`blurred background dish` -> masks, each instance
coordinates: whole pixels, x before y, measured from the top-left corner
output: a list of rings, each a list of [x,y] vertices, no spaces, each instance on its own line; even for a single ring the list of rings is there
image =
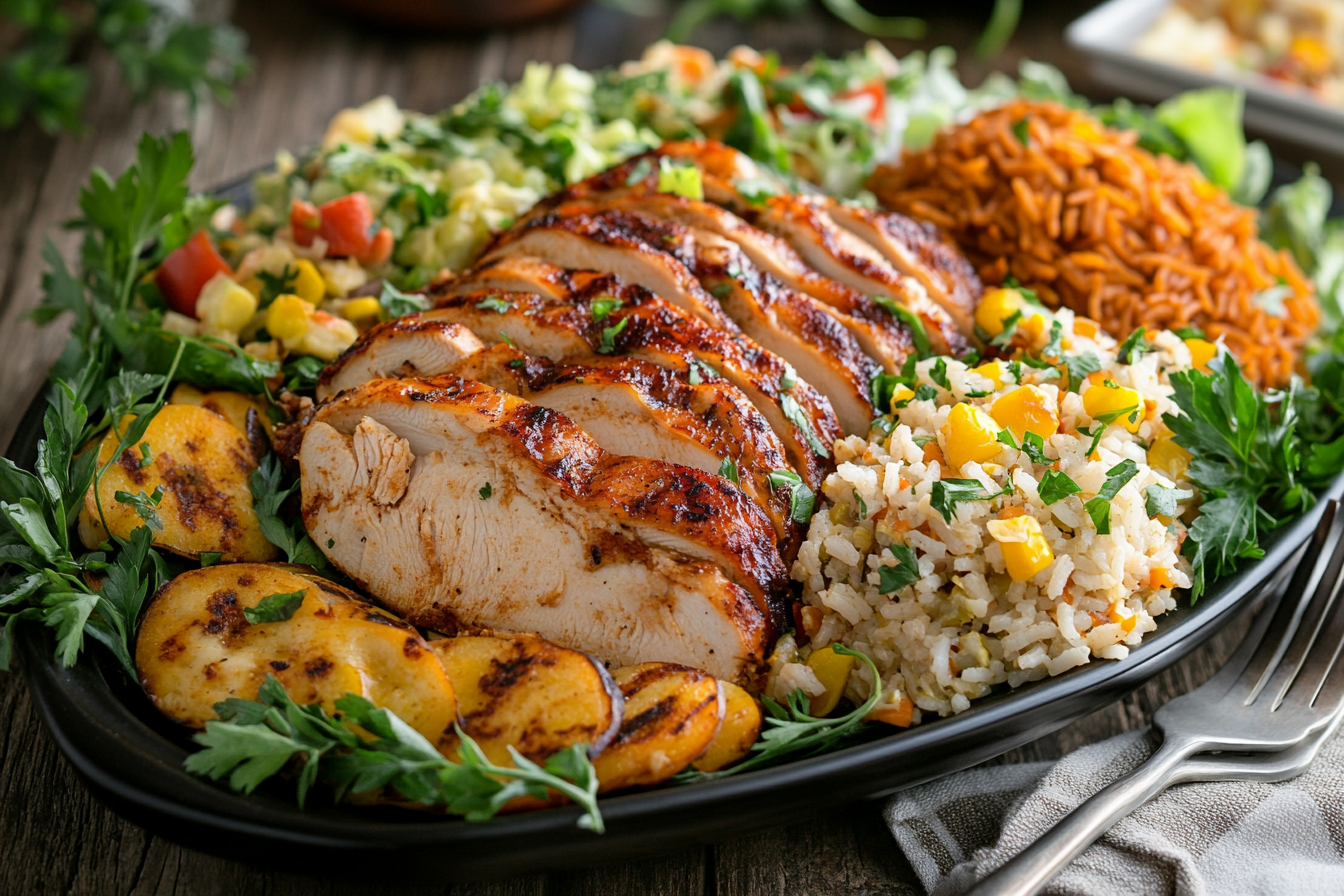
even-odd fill
[[[1207,0],[1174,3],[1169,0],[1111,0],[1074,22],[1065,33],[1069,45],[1087,56],[1091,76],[1108,87],[1136,98],[1160,100],[1192,88],[1228,83],[1243,88],[1246,95],[1246,127],[1333,154],[1344,152],[1344,91],[1340,84],[1340,47],[1344,47],[1344,4],[1336,0],[1282,0],[1278,2]],[[1177,62],[1177,47],[1185,51]]]

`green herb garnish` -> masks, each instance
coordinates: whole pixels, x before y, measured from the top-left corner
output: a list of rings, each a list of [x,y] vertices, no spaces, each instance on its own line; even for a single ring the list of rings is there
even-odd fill
[[[244,617],[249,624],[256,624],[285,621],[289,620],[302,605],[307,590],[302,589],[295,592],[269,595],[261,600],[253,607],[244,607],[243,612]]]

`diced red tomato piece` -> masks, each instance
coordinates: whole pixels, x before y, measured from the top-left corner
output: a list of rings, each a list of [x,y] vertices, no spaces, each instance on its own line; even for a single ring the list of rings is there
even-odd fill
[[[321,220],[320,235],[328,244],[327,254],[331,256],[347,256],[359,258],[369,250],[373,235],[374,216],[366,194],[362,192],[355,192],[327,202],[320,207]]]
[[[885,118],[886,91],[885,82],[878,80],[858,88],[838,94],[837,99],[851,99],[863,96],[871,97],[871,105],[867,113],[867,118],[874,122],[882,122]]]
[[[298,245],[306,247],[311,246],[314,237],[318,235],[321,225],[321,216],[318,208],[312,204],[295,198],[292,203],[290,215],[290,221],[294,239]]]
[[[386,227],[382,227],[375,235],[370,242],[369,249],[358,259],[364,266],[368,267],[384,263],[390,258],[394,245],[394,239],[392,231]]]
[[[204,285],[220,273],[233,276],[233,270],[218,252],[205,231],[201,230],[196,233],[184,244],[168,254],[155,274],[155,282],[168,304],[174,311],[194,317],[196,313],[196,302]]]

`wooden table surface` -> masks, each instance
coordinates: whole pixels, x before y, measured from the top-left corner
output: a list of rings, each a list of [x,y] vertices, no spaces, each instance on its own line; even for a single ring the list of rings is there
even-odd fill
[[[661,32],[664,18],[636,19],[596,5],[515,31],[451,37],[386,33],[330,15],[316,3],[241,0],[233,20],[250,35],[256,68],[232,107],[204,106],[193,111],[171,98],[132,108],[107,59],[95,58],[87,135],[51,138],[31,126],[0,134],[0,392],[7,412],[0,419],[0,446],[8,443],[22,410],[34,395],[65,338],[60,325],[40,330],[24,317],[38,301],[44,241],[49,238],[70,258],[76,241],[58,225],[75,213],[78,191],[92,165],[118,173],[131,159],[141,131],[189,128],[199,158],[191,182],[200,189],[228,182],[269,163],[278,148],[302,148],[317,142],[333,112],[387,92],[407,107],[431,111],[455,102],[485,80],[519,78],[527,61],[569,62],[591,69],[634,57]],[[816,896],[920,894],[922,889],[881,822],[879,804],[857,804],[790,827],[759,832],[646,861],[466,885],[361,884],[342,879],[339,866],[325,878],[266,872],[179,847],[119,818],[93,799],[65,762],[36,716],[20,674],[0,675],[0,893],[133,894],[471,894],[668,894]],[[1085,743],[1145,724],[1155,707],[1203,681],[1235,647],[1241,628],[1235,627],[1130,697],[999,760],[1022,761],[1056,757]],[[706,26],[696,41],[719,54],[739,42],[778,50],[785,62],[799,62],[816,52],[837,53],[863,45],[863,38],[833,20],[817,16],[796,20]],[[1061,65],[1081,92],[1103,94],[1081,72],[1082,61],[1063,48],[1060,29],[1081,9],[1072,2],[1031,2],[1018,38],[995,64],[1012,72],[1023,55]],[[967,48],[978,26],[968,14],[931,19],[931,41]],[[962,76],[976,84],[988,69],[965,54]],[[916,45],[893,41],[898,54]],[[989,4],[969,5],[976,16]]]

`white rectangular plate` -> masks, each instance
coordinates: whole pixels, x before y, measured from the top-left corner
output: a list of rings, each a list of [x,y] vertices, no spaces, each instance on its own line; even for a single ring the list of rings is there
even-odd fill
[[[1344,110],[1313,100],[1309,95],[1276,86],[1271,80],[1249,73],[1244,76],[1215,75],[1142,57],[1133,52],[1133,45],[1172,0],[1110,0],[1070,25],[1066,32],[1067,43],[1087,56],[1091,74],[1100,82],[1134,98],[1158,101],[1185,90],[1216,85],[1235,86],[1246,90],[1245,122],[1248,128],[1337,155],[1344,155]]]

